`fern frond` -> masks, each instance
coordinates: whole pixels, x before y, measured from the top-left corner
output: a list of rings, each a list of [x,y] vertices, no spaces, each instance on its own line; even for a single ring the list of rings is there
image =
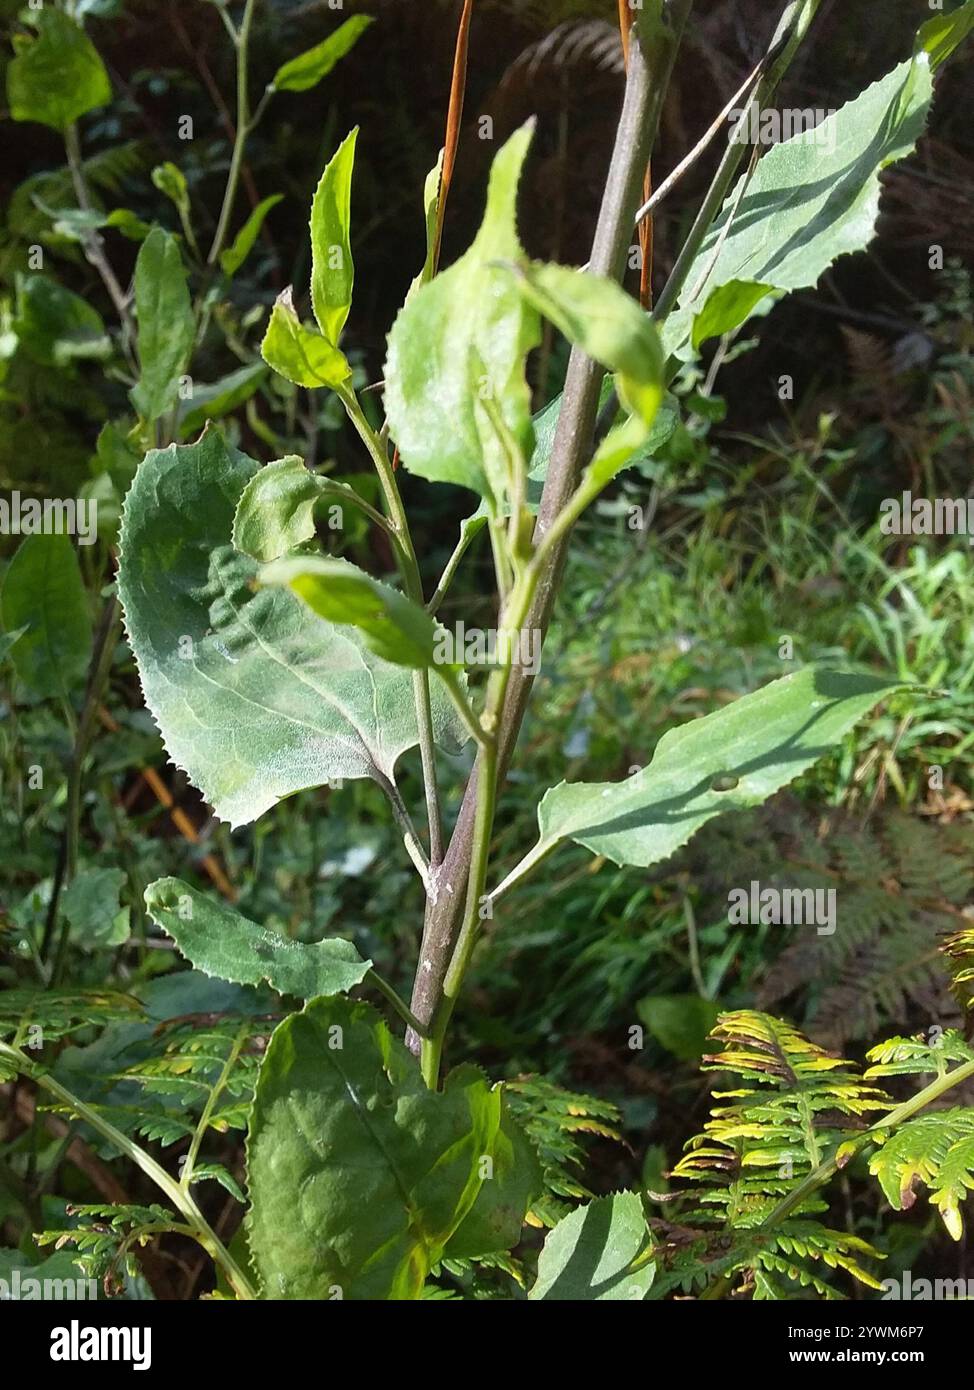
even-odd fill
[[[550,1228],[570,1212],[570,1201],[589,1199],[592,1195],[576,1176],[586,1160],[585,1152],[577,1137],[587,1134],[620,1141],[618,1109],[609,1102],[566,1090],[540,1077],[531,1076],[504,1083],[511,1115],[518,1121],[537,1152],[543,1173],[544,1193],[534,1204],[528,1218],[531,1223]]]
[[[926,824],[906,815],[892,814],[865,828],[835,816],[826,833],[786,803],[758,820],[765,828],[764,844],[744,847],[746,863],[734,862],[734,845],[715,840],[720,857],[713,884],[757,878],[785,882],[800,889],[836,889],[841,915],[840,927],[831,937],[799,932],[771,964],[760,986],[757,1002],[762,1009],[779,1009],[786,998],[816,1037],[831,1046],[844,1047],[850,1040],[871,1039],[893,1028],[915,1027],[917,1018],[950,1018],[951,1009],[940,944],[945,934],[956,928],[958,910],[970,897],[974,882],[974,845],[954,827]]]
[[[29,1050],[56,1041],[87,1028],[123,1021],[130,1023],[138,1021],[144,1016],[142,1004],[132,996],[114,991],[90,991],[13,989],[4,991],[0,999],[0,1039]]]
[[[952,979],[952,991],[965,1012],[974,1008],[974,927],[970,927],[953,934],[942,943],[941,949],[949,959],[949,967]]]
[[[864,1074],[867,1078],[883,1076],[929,1074],[944,1075],[950,1064],[974,1061],[974,1050],[956,1030],[948,1030],[928,1044],[922,1037],[910,1038],[894,1037],[869,1050],[867,1057],[872,1064]]]
[[[722,1015],[710,1036],[723,1041],[724,1051],[704,1057],[704,1069],[732,1073],[748,1083],[734,1090],[715,1092],[715,1099],[731,1101],[730,1105],[713,1107],[704,1135],[690,1142],[691,1152],[676,1169],[680,1174],[700,1178],[702,1166],[720,1172],[732,1163],[739,1177],[743,1169],[776,1167],[790,1179],[798,1168],[810,1169],[820,1162],[826,1149],[836,1144],[851,1126],[839,1124],[840,1117],[859,1117],[873,1110],[887,1109],[892,1103],[881,1090],[862,1081],[848,1062],[825,1051],[785,1022],[751,1010]],[[740,1195],[749,1195],[746,1184]]]
[[[915,1204],[917,1184],[929,1187],[931,1202],[939,1208],[945,1225],[953,1240],[960,1240],[964,1230],[959,1204],[974,1187],[974,1108],[958,1107],[918,1116],[899,1127],[869,1161],[870,1172],[877,1177],[890,1204],[896,1210],[908,1210]]]
[[[735,1088],[717,1091],[705,1131],[689,1141],[671,1176],[689,1181],[699,1206],[681,1216],[681,1228],[655,1223],[666,1233],[659,1259],[670,1270],[655,1295],[676,1285],[690,1292],[717,1279],[743,1274],[747,1290],[764,1299],[793,1296],[782,1283],[813,1288],[823,1299],[841,1296],[822,1278],[821,1267],[841,1270],[861,1282],[878,1287],[858,1259],[877,1255],[872,1247],[852,1236],[829,1230],[811,1217],[828,1207],[814,1191],[804,1198],[787,1219],[766,1224],[786,1196],[852,1134],[861,1132],[860,1118],[872,1111],[889,1109],[893,1103],[880,1089],[861,1078],[852,1063],[827,1052],[786,1022],[750,1010],[722,1015],[710,1035],[724,1044],[722,1051],[704,1057],[703,1067],[740,1079]]]
[[[196,1164],[193,1169],[191,1185],[208,1180],[213,1180],[217,1182],[232,1196],[242,1204],[246,1204],[246,1198],[240,1186],[227,1168],[222,1164],[211,1162]]]
[[[79,1218],[79,1226],[46,1230],[34,1236],[40,1246],[52,1244],[59,1250],[71,1244],[77,1253],[73,1262],[88,1278],[101,1278],[109,1294],[120,1286],[119,1268],[133,1278],[140,1272],[131,1251],[146,1244],[157,1235],[166,1231],[184,1229],[173,1212],[157,1204],[146,1206],[130,1205],[74,1204],[67,1207],[67,1216]]]
[[[833,1231],[810,1219],[792,1218],[771,1229],[735,1229],[709,1233],[691,1243],[663,1241],[657,1248],[656,1258],[661,1270],[653,1284],[652,1298],[661,1298],[674,1291],[697,1292],[717,1279],[743,1275],[745,1288],[752,1287],[755,1298],[789,1298],[792,1292],[777,1285],[770,1275],[777,1275],[794,1285],[814,1289],[823,1299],[836,1300],[844,1296],[824,1280],[823,1269],[844,1271],[860,1283],[877,1290],[883,1287],[860,1263],[861,1259],[883,1259],[882,1254],[864,1240],[844,1232]]]
[[[100,1103],[90,1101],[86,1103],[91,1111],[101,1115],[128,1137],[138,1136],[151,1141],[156,1141],[167,1147],[192,1136],[196,1127],[191,1118],[182,1118],[178,1113],[149,1109],[137,1106],[112,1103]],[[69,1105],[60,1102],[37,1106],[43,1112],[73,1117],[76,1113]]]

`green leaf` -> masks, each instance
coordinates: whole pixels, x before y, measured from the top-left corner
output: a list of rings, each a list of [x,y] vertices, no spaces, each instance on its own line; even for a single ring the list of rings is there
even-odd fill
[[[383,660],[401,666],[424,669],[436,664],[437,625],[426,611],[404,595],[375,579],[346,560],[314,556],[278,560],[262,568],[259,574],[259,584],[286,586],[317,614],[333,623],[351,626],[360,632],[368,648]]]
[[[933,19],[921,32],[917,52],[809,132],[773,146],[760,159],[727,230],[741,184],[732,191],[691,268],[678,310],[667,319],[663,337],[669,351],[688,356],[693,318],[702,311],[713,293],[734,281],[764,285],[785,292],[815,285],[824,271],[841,256],[862,250],[872,238],[879,210],[882,170],[911,153],[924,128],[933,96],[932,70],[962,39],[973,25],[970,1],[954,14]],[[744,321],[753,306],[740,298],[738,324]],[[738,325],[724,315],[725,331]]]
[[[177,237],[155,226],[142,245],[135,266],[135,298],[138,326],[138,351],[141,370],[140,382],[130,393],[133,404],[146,423],[152,423],[167,411],[176,400],[180,378],[185,372],[195,339],[195,324],[186,274]]]
[[[181,440],[198,433],[209,420],[219,419],[233,411],[252,396],[268,372],[264,362],[253,362],[232,372],[215,382],[206,384],[193,383],[191,398],[180,400],[177,415],[178,433]]]
[[[296,385],[312,389],[323,387],[337,389],[351,376],[351,368],[343,353],[323,336],[301,324],[293,307],[292,291],[289,286],[276,300],[261,347],[262,356],[272,369]]]
[[[312,258],[311,297],[315,317],[325,339],[336,348],[351,306],[354,277],[354,267],[350,239],[350,214],[351,184],[358,130],[356,126],[346,138],[323,172],[313,199],[310,223]]]
[[[16,314],[10,326],[30,357],[44,366],[66,367],[77,359],[103,359],[111,353],[111,343],[101,316],[91,305],[47,276],[39,275],[17,276]]]
[[[528,1295],[531,1300],[568,1301],[644,1301],[655,1277],[655,1264],[651,1257],[652,1245],[639,1194],[624,1192],[598,1199],[580,1207],[562,1220],[547,1236],[538,1261],[538,1278]]]
[[[551,264],[528,263],[515,268],[519,289],[573,344],[579,346],[592,359],[616,373],[620,398],[630,412],[638,414],[646,425],[651,425],[662,399],[664,358],[656,327],[647,313],[613,280],[581,271]]]
[[[275,90],[305,91],[313,87],[331,72],[336,65],[354,46],[363,33],[373,21],[371,16],[357,15],[349,18],[322,42],[282,65],[277,71],[270,85]]]
[[[264,564],[290,554],[316,537],[315,512],[319,504],[330,502],[362,506],[362,499],[351,486],[309,471],[300,457],[291,455],[262,467],[243,491],[234,519],[233,542],[237,549]]]
[[[7,66],[7,97],[11,118],[16,121],[36,121],[62,132],[86,112],[112,101],[112,90],[104,64],[82,28],[63,12],[49,5],[38,11],[29,13],[30,22],[37,27],[38,36],[19,47],[16,55]]]
[[[232,277],[244,262],[254,245],[267,215],[283,198],[284,194],[273,194],[262,200],[253,210],[231,245],[220,256],[220,264],[225,274]]]
[[[509,467],[505,442],[498,438],[483,401],[491,398],[515,442],[529,456],[532,442],[530,396],[524,373],[525,356],[540,340],[537,312],[525,301],[508,269],[497,262],[520,262],[524,257],[516,232],[516,201],[518,182],[534,129],[528,122],[498,152],[492,168],[484,219],[474,243],[459,261],[414,292],[398,316],[390,335],[385,373],[385,404],[392,434],[406,468],[428,479],[456,483],[478,492],[495,512],[502,508],[508,491]]]
[[[58,697],[66,701],[77,686],[83,684],[91,658],[92,635],[87,597],[74,547],[67,535],[39,534],[27,537],[18,548],[6,572],[0,596],[0,615],[6,633],[27,628],[8,654],[18,676],[31,693],[40,698]]]
[[[318,995],[343,993],[362,982],[371,967],[371,961],[363,960],[353,943],[336,937],[311,944],[289,939],[251,922],[223,901],[210,898],[177,878],[165,878],[152,883],[145,891],[146,908],[152,920],[169,934],[184,957],[202,973],[237,984],[257,986],[265,982],[279,993],[306,1000]]]
[[[419,1298],[426,1278],[493,1178],[488,1176],[498,1151],[510,1143],[501,1087],[492,1087],[474,1067],[462,1067],[448,1077],[442,1094],[426,1089],[415,1060],[371,1007],[338,998],[320,998],[278,1026],[260,1071],[247,1146],[248,1183],[252,1204],[247,1220],[252,1259],[268,1299],[402,1300]]]
[[[120,208],[106,214],[93,209],[85,210],[69,207],[53,213],[53,230],[56,234],[77,242],[84,242],[92,232],[107,227],[113,227],[130,240],[143,241],[151,229],[150,224],[144,222],[131,210]]]
[[[649,315],[613,280],[555,265],[529,264],[515,269],[522,292],[571,341],[592,359],[615,372],[615,388],[629,417],[614,426],[600,443],[584,472],[583,483],[601,490],[646,445],[663,398],[664,355],[657,330]]]
[[[708,339],[721,336],[740,326],[750,317],[761,302],[776,293],[770,285],[731,280],[710,293],[703,310],[694,318],[692,334],[692,347],[696,350]]]
[[[675,1056],[683,1060],[698,1060],[705,1050],[707,1040],[720,1012],[719,1006],[712,1001],[693,994],[647,996],[637,1001],[636,1010],[639,1017],[659,1043]]]
[[[936,15],[925,22],[919,29],[915,46],[915,53],[922,51],[929,55],[931,65],[935,70],[948,59],[974,28],[974,0],[967,0],[951,13]]]
[[[540,839],[532,860],[567,837],[618,863],[645,867],[668,858],[709,820],[724,812],[760,804],[829,752],[882,697],[902,687],[902,682],[846,672],[807,667],[740,698],[724,708],[667,732],[659,741],[651,764],[620,783],[562,783],[546,793],[539,807]]]
[[[326,624],[284,588],[255,590],[256,563],[229,545],[237,503],[259,466],[233,449],[211,428],[196,444],[149,452],[139,469],[123,509],[119,586],[129,638],[139,666],[145,700],[158,723],[169,752],[224,820],[246,824],[286,795],[342,777],[392,781],[398,756],[418,742],[410,675],[371,656],[354,630]],[[433,689],[436,737],[446,748],[458,748],[465,738],[446,696]]]
[[[492,1168],[490,1180],[483,1183],[471,1209],[448,1240],[444,1254],[447,1259],[472,1259],[513,1249],[519,1242],[527,1211],[544,1186],[542,1171],[535,1149],[511,1114],[505,1090],[500,1123],[491,1154]],[[450,1074],[449,1085],[455,1085],[460,1074],[473,1068],[460,1068]]]
[[[126,876],[123,870],[116,868],[91,868],[81,870],[64,891],[61,902],[61,908],[70,925],[74,943],[88,949],[116,947],[127,941],[130,934],[129,909],[121,907],[120,896]]]

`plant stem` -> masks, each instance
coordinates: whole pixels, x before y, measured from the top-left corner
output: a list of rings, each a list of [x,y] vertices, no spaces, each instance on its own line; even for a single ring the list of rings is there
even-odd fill
[[[239,29],[234,35],[236,54],[237,110],[235,135],[227,181],[217,227],[207,260],[208,265],[215,266],[226,239],[238,187],[245,148],[250,126],[250,110],[248,84],[249,41],[256,0],[245,0],[245,6]]]
[[[504,775],[522,723],[534,676],[520,665],[510,670],[503,701],[496,714],[496,749],[481,750],[467,786],[451,842],[439,874],[438,893],[428,904],[422,948],[410,1008],[428,1028],[441,1012],[447,973],[469,917],[470,883],[482,846],[485,811]],[[624,101],[589,264],[593,272],[621,281],[646,168],[649,162],[670,74],[693,0],[677,0],[668,12],[668,29],[656,34],[652,52],[646,51],[639,23],[633,26]],[[576,348],[572,353],[553,448],[534,537],[539,543],[575,490],[583,464],[591,453],[603,370]],[[552,554],[543,574],[538,575],[525,625],[544,636],[550,620],[568,539],[567,533]],[[433,1044],[426,1047],[424,1074],[431,1075],[440,1058]],[[419,1037],[407,1035],[407,1043],[421,1053]],[[481,774],[495,786],[481,792]]]
[[[461,528],[460,538],[445,567],[432,597],[426,607],[431,616],[435,615],[453,580],[466,551],[480,528],[475,528],[464,522]]]
[[[98,273],[111,299],[120,321],[126,354],[132,361],[132,345],[135,340],[135,327],[126,296],[105,254],[101,237],[97,230],[91,229],[84,234],[82,243],[86,257]],[[80,209],[84,212],[91,212],[93,208],[84,173],[84,167],[77,124],[73,121],[64,130],[64,140],[69,171]]]
[[[371,986],[378,990],[390,1004],[403,1021],[410,1027],[417,1031],[421,1030],[422,1026],[409,1009],[405,1002],[394,988],[390,985],[373,969],[368,972],[363,983]]]
[[[351,421],[370,454],[378,474],[387,516],[397,543],[403,582],[408,597],[421,607],[425,604],[421,577],[406,514],[386,446],[370,425],[353,390],[347,387],[337,391]],[[443,832],[437,778],[429,674],[426,670],[413,671],[413,684],[430,843],[430,868],[435,873],[443,859]]]
[[[48,1072],[28,1059],[16,1049],[0,1041],[0,1055],[72,1111],[133,1162],[155,1183],[186,1220],[194,1238],[224,1270],[240,1299],[253,1300],[256,1294],[248,1279],[207,1222],[190,1194],[152,1157],[96,1111],[64,1087]]]
[[[514,647],[510,644],[502,651],[503,665],[490,676],[484,714],[481,721],[490,741],[482,745],[478,762],[477,797],[474,820],[471,862],[461,928],[444,977],[441,996],[431,1023],[429,1039],[422,1040],[420,1052],[422,1074],[430,1089],[436,1089],[445,1034],[476,943],[483,906],[496,804],[499,765],[496,735],[496,728],[514,668]],[[502,612],[499,626],[501,630],[520,636],[532,605],[543,570],[536,557],[522,572]]]

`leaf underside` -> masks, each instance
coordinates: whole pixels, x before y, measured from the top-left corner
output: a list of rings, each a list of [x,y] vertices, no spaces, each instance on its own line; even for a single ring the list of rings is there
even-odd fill
[[[286,590],[254,590],[257,564],[229,544],[237,502],[259,465],[228,446],[218,431],[208,430],[196,444],[149,452],[139,470],[123,510],[119,587],[129,639],[137,659],[146,703],[157,721],[171,759],[183,769],[221,817],[234,825],[249,823],[285,796],[336,778],[369,778],[391,782],[398,757],[418,742],[410,675],[369,654],[353,630],[326,623]],[[455,750],[465,738],[445,696],[434,687],[434,730],[441,745]]]

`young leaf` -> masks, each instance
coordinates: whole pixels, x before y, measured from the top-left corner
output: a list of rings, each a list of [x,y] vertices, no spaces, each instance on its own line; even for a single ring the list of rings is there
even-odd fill
[[[350,238],[350,212],[351,182],[358,131],[356,126],[346,138],[323,172],[313,199],[310,223],[312,258],[311,297],[315,317],[325,339],[336,348],[351,306],[354,270]]]
[[[927,52],[934,70],[948,59],[974,28],[974,0],[968,0],[949,14],[934,15],[919,28],[914,52]]]
[[[76,242],[84,242],[92,232],[107,227],[115,228],[129,240],[143,241],[152,228],[129,209],[118,208],[106,214],[98,211],[70,208],[59,210],[53,222],[53,233]]]
[[[351,486],[310,471],[300,457],[292,455],[268,464],[259,470],[241,495],[233,523],[233,543],[238,550],[265,564],[292,553],[316,537],[315,510],[319,504],[328,501],[360,506],[362,500]]]
[[[559,395],[534,417],[535,445],[530,462],[528,476],[529,507],[536,510],[548,468],[563,397]],[[626,466],[632,467],[651,458],[666,442],[676,429],[680,416],[679,404],[676,397],[666,391],[645,440],[626,461]],[[605,376],[600,393],[600,410],[605,406],[613,389],[613,377]]]
[[[507,1166],[492,1160],[510,1145],[510,1121],[505,1122],[502,1088],[492,1087],[476,1069],[466,1065],[449,1076],[442,1094],[428,1090],[412,1057],[371,1007],[338,998],[320,998],[278,1026],[260,1071],[247,1146],[248,1181],[252,1205],[247,1222],[252,1257],[267,1299],[314,1299],[379,1300],[418,1299],[430,1268],[442,1258],[450,1240],[473,1211],[482,1192]],[[519,1230],[526,1208],[525,1190],[505,1187],[511,1210],[504,1234]]]
[[[493,510],[501,509],[507,492],[508,464],[505,443],[498,438],[482,401],[491,398],[516,442],[529,455],[531,443],[530,396],[524,374],[525,357],[540,340],[537,312],[527,303],[507,269],[496,262],[519,262],[524,256],[516,232],[516,198],[519,178],[532,136],[532,122],[517,131],[497,154],[491,172],[485,217],[474,243],[458,262],[409,296],[390,333],[385,371],[385,405],[392,433],[406,468],[428,479],[456,483],[478,492]]]
[[[151,177],[154,186],[167,196],[173,203],[179,213],[181,219],[188,217],[190,210],[190,200],[186,179],[180,168],[170,161],[166,161],[152,169]]]
[[[195,338],[195,325],[188,285],[177,238],[155,226],[140,248],[135,270],[135,297],[138,325],[138,349],[141,372],[140,382],[131,392],[133,404],[147,424],[154,422],[174,404],[181,376],[185,371]]]
[[[253,210],[231,245],[220,256],[221,267],[226,275],[232,277],[245,261],[255,243],[267,215],[283,198],[284,194],[273,194],[262,200]]]
[[[902,682],[851,673],[807,667],[734,701],[731,705],[667,732],[659,741],[651,764],[620,783],[560,784],[546,793],[538,810],[540,837],[532,861],[568,837],[615,862],[645,867],[668,858],[709,820],[724,812],[760,804],[829,752],[882,697],[902,687]]]
[[[813,133],[801,133],[768,149],[759,162],[738,205],[739,184],[731,193],[690,270],[679,309],[666,320],[663,337],[669,351],[687,356],[693,320],[714,293],[734,281],[771,287],[784,292],[815,285],[822,273],[840,256],[863,249],[871,239],[879,210],[882,170],[910,154],[923,131],[933,96],[933,72],[974,26],[974,0],[969,0],[956,11],[932,20],[919,32],[916,53],[822,122]],[[740,297],[736,322],[724,314],[725,331],[744,322],[754,306]],[[729,232],[726,226],[737,204]],[[704,289],[699,283],[707,270]]]
[[[738,327],[754,314],[759,304],[771,297],[778,298],[780,294],[769,285],[741,281],[734,279],[720,286],[709,295],[701,312],[694,317],[692,333],[692,346],[695,351],[706,341],[714,337],[718,337]]]
[[[0,614],[5,632],[26,628],[8,654],[21,682],[38,698],[58,697],[66,701],[74,690],[84,682],[91,656],[92,633],[87,598],[75,550],[67,535],[37,534],[24,539],[7,568],[0,596]]]
[[[37,28],[38,36],[20,48],[7,66],[7,98],[12,120],[40,122],[61,132],[87,112],[111,102],[112,90],[105,67],[97,51],[80,26],[64,12],[49,5],[28,13],[30,21]]]
[[[425,180],[423,201],[426,242],[426,257],[422,269],[414,279],[407,294],[407,300],[424,284],[429,282],[434,276],[436,248],[436,229],[445,150],[441,149],[436,163],[429,172]]]
[[[237,984],[257,986],[265,982],[279,993],[306,1000],[321,994],[342,994],[362,982],[371,967],[371,961],[364,960],[351,942],[336,937],[311,944],[287,939],[248,920],[225,903],[205,895],[177,878],[165,878],[152,883],[145,891],[146,908],[152,920],[168,933],[189,963],[207,975]]]
[[[399,755],[418,742],[410,675],[371,656],[354,630],[324,623],[285,589],[255,589],[256,564],[229,545],[235,512],[243,490],[259,469],[252,460],[229,448],[218,432],[209,429],[197,443],[148,453],[125,501],[122,523],[119,592],[146,699],[171,755],[222,817],[235,825],[250,822],[284,796],[341,777],[391,781]],[[436,737],[445,747],[459,747],[466,737],[444,693],[433,689],[433,708]]]
[[[597,1199],[580,1207],[562,1220],[548,1235],[538,1261],[538,1277],[528,1296],[532,1300],[565,1301],[641,1301],[645,1299],[653,1283],[657,1266],[652,1258],[652,1244],[640,1198],[636,1193],[622,1192]]]
[[[375,579],[345,560],[314,556],[279,560],[263,567],[258,575],[261,585],[285,585],[322,618],[358,629],[370,650],[382,659],[397,665],[415,668],[428,668],[436,663],[437,625],[426,611],[404,595]]]
[[[647,427],[652,424],[662,399],[664,358],[655,324],[635,300],[611,279],[557,265],[528,263],[514,268],[521,293],[573,343],[595,361],[615,372],[620,397],[629,411],[638,414]]]
[[[274,90],[304,91],[313,87],[331,72],[336,65],[354,46],[363,33],[373,21],[372,17],[365,15],[356,15],[349,18],[322,42],[282,65],[277,71],[270,85]]]
[[[335,390],[351,376],[351,369],[343,353],[323,336],[301,324],[293,306],[292,292],[289,286],[276,300],[261,347],[262,356],[271,368],[294,384],[311,389],[327,386]]]

